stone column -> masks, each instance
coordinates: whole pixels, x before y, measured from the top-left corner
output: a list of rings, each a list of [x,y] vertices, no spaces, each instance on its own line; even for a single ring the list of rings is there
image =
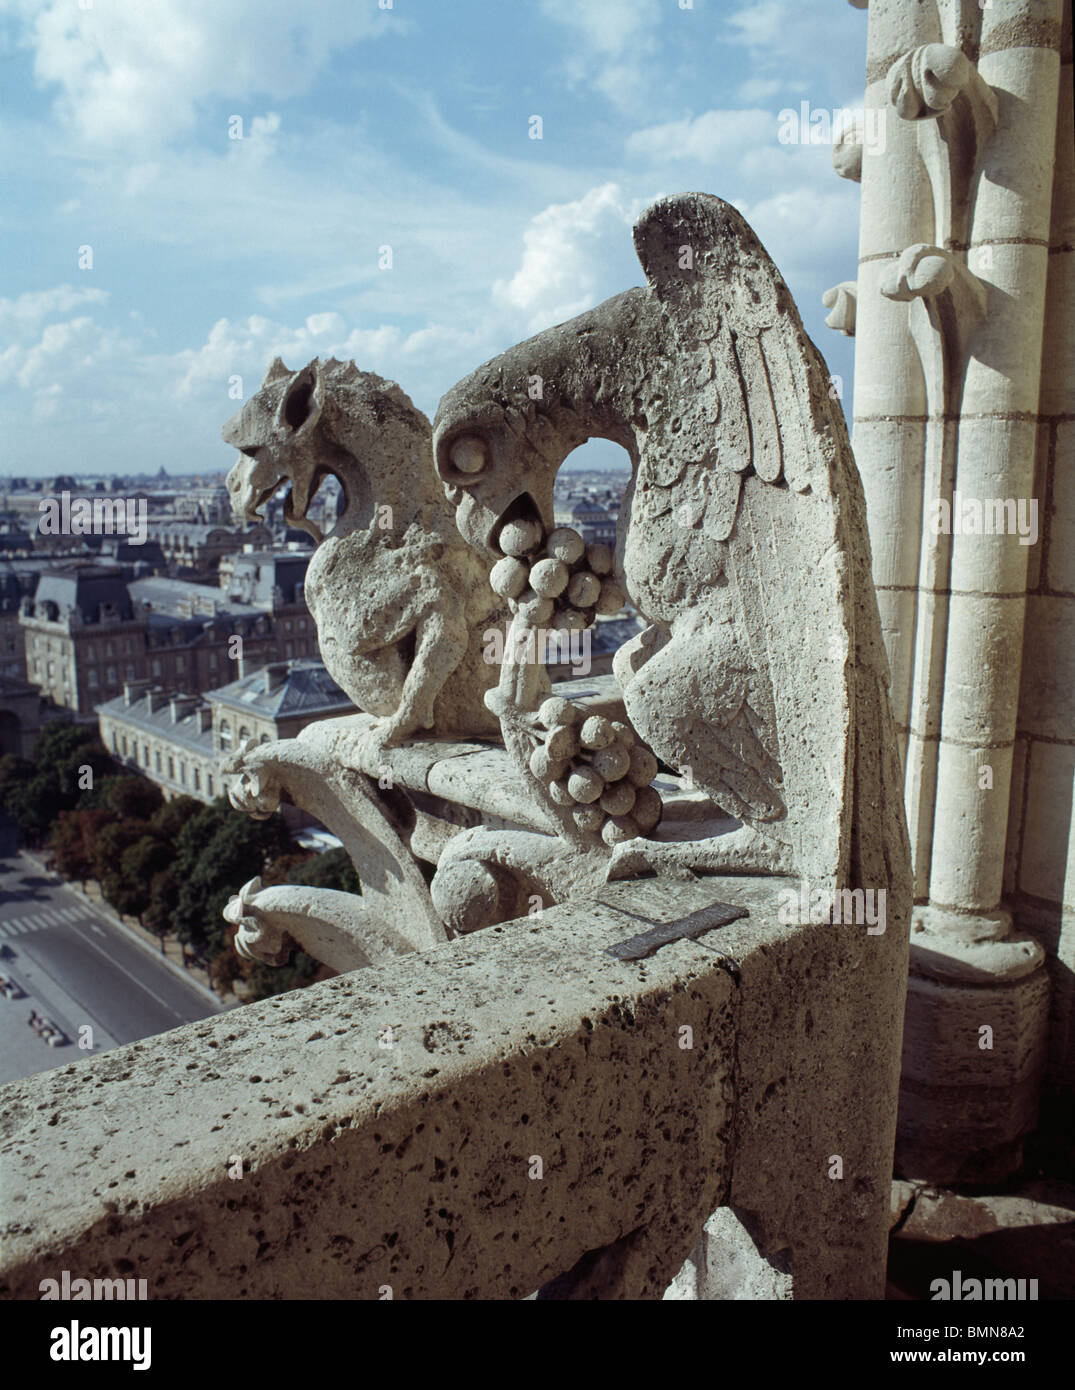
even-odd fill
[[[1004,890],[1020,924],[1034,930],[1046,947],[1053,981],[1048,1078],[1052,1089],[1070,1088],[1075,1080],[1075,827],[1072,812],[1075,758],[1075,560],[1070,540],[1075,531],[1075,130],[1073,124],[1071,4],[1067,4],[1063,18],[1044,320],[1044,343],[1038,419],[1034,496],[1040,500],[1041,543],[1030,552],[1021,685],[1008,824]]]
[[[1040,944],[1015,932],[1002,898],[1030,551],[1017,521],[1033,519],[1036,442],[1058,94],[1061,0],[1016,0],[982,9],[965,1],[872,0],[869,8],[868,103],[889,103],[885,155],[865,158],[857,319],[855,450],[867,490],[875,570],[893,673],[895,709],[906,721],[906,798],[915,862],[916,900],[897,1163],[904,1173],[941,1182],[997,1181],[1018,1166],[1022,1138],[1035,1122],[1048,993]],[[983,534],[984,519],[1002,516],[1002,534]]]
[[[919,156],[915,128],[895,117],[888,100],[888,71],[902,54],[941,37],[939,21],[931,6],[906,5],[903,0],[874,0],[870,7],[864,125],[884,134],[882,151],[861,153],[862,195],[856,317],[856,367],[853,441],[866,495],[878,602],[892,673],[891,697],[908,787],[908,825],[916,865],[927,852],[932,834],[932,791],[934,783],[928,693],[933,662],[916,660],[914,637],[922,608],[929,621],[935,599],[919,592],[922,531],[924,447],[927,412],[926,380],[910,332],[906,310],[880,294],[881,279],[906,246],[932,239],[933,215],[929,181]]]

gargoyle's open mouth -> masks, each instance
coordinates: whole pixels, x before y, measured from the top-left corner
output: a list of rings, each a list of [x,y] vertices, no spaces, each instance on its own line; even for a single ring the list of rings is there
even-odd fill
[[[250,494],[257,499],[247,506],[247,514],[250,519],[263,519],[263,509],[270,499],[276,495],[280,487],[279,479],[277,483],[255,494]],[[291,489],[289,486],[284,497],[285,508],[290,505]]]
[[[524,550],[536,549],[544,538],[546,527],[537,504],[529,493],[522,493],[507,506],[490,528],[487,540],[489,548],[500,554],[520,554],[519,545],[528,533],[533,537],[533,545],[523,545]],[[502,545],[503,531],[510,525],[514,534],[507,550]]]
[[[239,459],[229,472],[225,480],[231,503],[233,513],[237,518],[252,521],[264,521],[263,508],[287,479],[283,473],[275,473],[256,461],[253,454],[241,450]]]

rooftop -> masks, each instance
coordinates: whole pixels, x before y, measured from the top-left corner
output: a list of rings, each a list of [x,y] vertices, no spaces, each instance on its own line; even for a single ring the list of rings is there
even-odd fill
[[[134,611],[130,595],[121,570],[100,565],[78,563],[69,566],[49,568],[42,571],[34,596],[34,617],[46,617],[51,621],[65,621],[76,614],[87,624],[97,623],[107,617],[120,621],[133,621]]]
[[[129,588],[132,598],[152,613],[188,619],[199,615],[216,616],[224,614],[256,617],[261,616],[260,610],[248,604],[232,599],[218,587],[164,576],[150,576],[130,582]]]
[[[263,716],[277,719],[322,711],[341,714],[354,708],[349,698],[333,680],[321,662],[314,660],[293,659],[289,661],[272,663],[207,694],[209,700],[235,708],[251,710]]]

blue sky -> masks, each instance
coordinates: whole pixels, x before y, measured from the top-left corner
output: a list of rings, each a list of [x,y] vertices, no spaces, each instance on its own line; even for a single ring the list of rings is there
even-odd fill
[[[834,175],[828,145],[780,144],[778,112],[806,101],[823,110],[861,106],[867,16],[842,0],[692,0],[541,0],[391,0],[185,0],[0,0],[1,161],[5,176],[0,228],[0,473],[220,471],[233,461],[218,432],[237,404],[227,393],[235,375],[249,396],[277,352],[294,368],[332,353],[398,381],[428,415],[455,380],[511,344],[641,281],[629,234],[634,217],[653,197],[690,189],[717,193],[743,210],[790,283],[809,330],[850,397],[852,342],[824,327],[823,290],[855,275],[859,187]],[[93,268],[79,269],[79,247],[92,247]],[[542,139],[529,138],[533,115],[542,117]]]

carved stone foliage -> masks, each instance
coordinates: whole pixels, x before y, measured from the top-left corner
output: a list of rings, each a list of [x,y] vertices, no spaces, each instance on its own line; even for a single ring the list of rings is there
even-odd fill
[[[974,63],[960,50],[945,44],[930,44],[915,49],[897,61],[888,72],[889,101],[901,119],[919,122],[917,142],[933,188],[936,242],[966,249],[982,151],[996,128],[998,105],[995,93],[981,77]]]
[[[854,336],[855,331],[857,300],[857,281],[845,281],[827,290],[823,296],[823,304],[831,311],[826,318],[827,326],[848,336]]]
[[[474,721],[479,703],[498,729],[503,747],[462,800],[521,808],[515,825],[498,815],[421,840],[438,845],[437,869],[427,893],[398,815],[368,778],[370,748],[335,720],[331,739],[312,725],[295,747],[272,745],[241,756],[232,770],[235,801],[255,809],[281,791],[326,822],[356,817],[363,833],[344,838],[363,884],[395,855],[400,869],[368,920],[376,926],[374,947],[363,945],[361,917],[347,915],[345,956],[387,949],[392,931],[402,949],[506,920],[638,872],[799,872],[820,887],[906,888],[906,834],[860,486],[825,364],[806,336],[786,285],[742,216],[716,197],[685,195],[655,203],[635,226],[635,243],[648,283],[507,351],[458,384],[441,401],[430,452],[423,419],[398,388],[354,369],[308,367],[294,376],[275,363],[266,388],[226,430],[245,455],[228,481],[240,509],[251,514],[286,475],[298,516],[326,468],[345,481],[350,517],[330,562],[324,540],[315,558],[313,603],[329,668],[362,706],[388,719],[386,745],[429,725],[444,734],[439,708],[479,626],[489,633],[499,606],[510,616],[494,687],[484,672],[447,706]],[[591,545],[552,519],[555,474],[570,451],[594,435],[622,444],[633,466],[614,549]],[[551,691],[545,665],[550,639],[588,634],[598,615],[618,611],[627,595],[648,626],[615,655],[616,690],[600,708]],[[279,958],[281,936],[316,942],[322,927],[301,928],[302,911],[322,922],[338,906],[249,886],[229,911],[243,925],[242,950],[261,932],[263,957]],[[419,633],[410,670],[395,666],[392,690],[407,718],[369,700],[362,657],[400,646],[406,623]],[[660,772],[708,797],[710,820],[666,818]],[[368,530],[374,507],[390,494],[405,521],[404,542],[392,545]],[[429,566],[429,590],[420,578],[383,614],[401,563]],[[450,642],[435,622],[465,596],[473,617]],[[449,541],[440,484],[459,529]],[[731,833],[715,833],[722,815],[741,822]],[[421,622],[438,634],[424,657]]]

